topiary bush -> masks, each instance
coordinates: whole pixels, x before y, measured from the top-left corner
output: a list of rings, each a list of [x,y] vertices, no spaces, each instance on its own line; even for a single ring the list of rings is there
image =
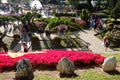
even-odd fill
[[[14,34],[13,37],[15,39],[20,39],[20,35],[18,34]]]
[[[31,40],[32,50],[33,51],[40,50],[41,49],[40,45],[40,41],[38,37],[34,35],[35,36],[32,36],[30,40]]]
[[[35,36],[32,36],[30,40],[31,40],[32,43],[35,43],[40,40],[39,39],[38,37],[34,35]]]
[[[81,19],[86,21],[87,23],[89,18],[90,18],[90,14],[86,9],[82,9],[82,13],[80,15]]]
[[[61,37],[60,36],[55,36],[53,39],[54,44],[55,42],[55,46],[57,46],[61,45]]]
[[[106,34],[110,40],[114,42],[115,43],[120,43],[120,30],[119,29],[115,30],[117,29],[113,29],[111,32],[106,33]]]

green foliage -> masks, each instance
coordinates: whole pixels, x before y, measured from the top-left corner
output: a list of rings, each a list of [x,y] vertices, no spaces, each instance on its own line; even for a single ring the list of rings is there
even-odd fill
[[[101,54],[101,56],[110,57],[111,56],[115,56],[117,61],[120,62],[120,54],[114,54],[116,53],[112,54]]]
[[[108,8],[107,10],[103,10],[102,13],[104,13],[108,15],[110,14],[110,10]]]
[[[118,17],[119,19],[120,15],[120,5],[119,7],[120,1],[118,0],[115,6],[112,10],[111,13],[111,15],[116,21]]]
[[[74,8],[78,8],[79,3],[80,5],[80,0],[66,0],[66,3],[74,7]]]
[[[38,18],[33,21],[35,22],[44,22],[49,23],[50,18]]]
[[[26,14],[21,15],[21,20],[24,25],[25,20],[28,20],[29,23],[32,19],[32,13],[29,12]]]
[[[114,7],[115,7],[118,0],[109,0],[109,6],[108,6],[111,11]]]
[[[116,19],[120,17],[120,8],[119,3],[120,5],[120,0],[110,0],[109,3],[109,10],[111,11],[110,14],[111,12],[111,17],[115,19],[116,20],[118,20]]]
[[[100,72],[95,69],[94,70],[90,69],[92,68],[88,69],[88,68],[84,70],[86,71],[82,70],[82,72],[79,77],[79,74],[78,76],[73,78],[74,77],[68,78],[58,78],[54,76],[46,75],[45,74],[41,75],[40,76],[35,78],[34,80],[119,80],[120,76],[116,74],[117,75],[110,75],[106,73],[100,73],[103,71]],[[118,56],[119,56],[119,55],[118,54]]]
[[[6,18],[10,21],[16,21],[16,18],[12,17],[13,16],[9,16]]]
[[[4,16],[0,16],[1,21],[2,20],[5,20],[5,17]]]
[[[34,18],[41,18],[42,17],[41,14],[40,14],[36,12],[33,13]]]
[[[82,13],[80,15],[81,19],[87,21],[88,21],[89,17],[90,19],[90,14],[86,9],[82,9]]]
[[[0,19],[0,25],[4,24],[3,23],[3,19]]]
[[[49,19],[49,22],[46,28],[47,28],[51,29],[61,24],[64,24],[69,26],[73,26],[75,30],[76,29],[80,29],[81,28],[80,25],[79,25],[76,23],[72,22],[70,18],[61,18],[59,19],[55,17],[56,18],[53,18]]]
[[[50,29],[62,23],[60,21],[59,19],[55,17],[56,18],[52,18],[50,19],[48,24],[46,28],[49,28]]]
[[[105,23],[111,23],[112,22],[110,18],[107,18],[105,21]]]

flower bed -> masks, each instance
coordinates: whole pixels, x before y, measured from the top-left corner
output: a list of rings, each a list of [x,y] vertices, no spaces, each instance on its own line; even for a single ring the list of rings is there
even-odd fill
[[[18,61],[24,58],[29,59],[34,68],[39,68],[43,67],[47,69],[47,68],[51,68],[51,67],[55,69],[56,66],[59,60],[63,57],[65,57],[69,59],[73,62],[74,62],[75,66],[79,66],[92,65],[98,65],[102,64],[105,58],[105,57],[98,55],[100,54],[95,54],[88,52],[81,52],[71,51],[55,50],[49,50],[51,51],[46,51],[46,53],[42,52],[44,53],[41,52],[40,54],[38,53],[35,54],[30,52],[29,53],[22,56],[16,57],[17,58],[12,58],[9,56],[5,54],[1,55],[1,52],[0,55],[0,69],[1,71],[10,70],[15,70],[15,67]]]

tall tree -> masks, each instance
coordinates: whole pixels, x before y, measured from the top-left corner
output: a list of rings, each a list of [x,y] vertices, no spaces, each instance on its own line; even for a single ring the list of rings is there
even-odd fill
[[[114,8],[111,10],[111,17],[113,17],[116,21],[118,17],[119,19],[120,15],[120,7],[119,3],[120,5],[120,0],[117,0],[117,1]]]
[[[92,10],[93,7],[91,3],[92,0],[87,0],[87,4],[89,5],[89,10]]]
[[[77,8],[78,8],[78,6],[80,2],[80,0],[66,0],[66,3],[70,4],[72,7]]]
[[[109,0],[109,7],[108,5],[110,11],[111,10],[115,7],[115,6],[118,0]]]

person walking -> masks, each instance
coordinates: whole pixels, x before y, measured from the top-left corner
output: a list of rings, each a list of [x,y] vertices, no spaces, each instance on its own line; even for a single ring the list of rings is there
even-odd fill
[[[105,51],[107,51],[108,46],[109,48],[110,43],[109,39],[105,36],[103,39],[103,44],[105,48]]]

